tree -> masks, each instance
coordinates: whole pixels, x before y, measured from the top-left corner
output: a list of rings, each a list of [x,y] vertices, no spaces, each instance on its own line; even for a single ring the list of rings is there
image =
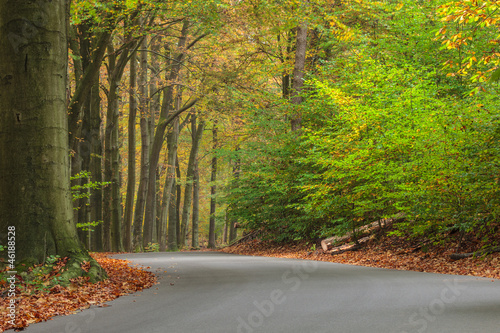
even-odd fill
[[[292,99],[292,103],[295,105],[296,109],[291,119],[291,125],[292,131],[298,131],[301,127],[302,117],[301,112],[297,110],[302,101],[302,95],[301,97],[302,88],[304,84],[304,73],[306,60],[307,40],[307,34],[308,30],[307,25],[304,23],[297,27],[296,39],[297,37],[295,56],[295,63],[293,75],[292,91],[291,95]]]
[[[67,62],[67,29],[68,1],[55,0],[50,2],[32,1],[15,2],[7,1],[0,2],[0,71],[2,78],[2,89],[0,96],[0,222],[2,233],[7,231],[9,226],[15,227],[16,237],[16,263],[34,264],[43,262],[48,255],[58,255],[71,258],[67,265],[71,268],[63,274],[66,279],[84,274],[79,264],[84,260],[92,262],[90,274],[93,280],[105,278],[106,274],[88,254],[78,239],[73,217],[70,191],[68,121],[66,100]]]
[[[210,211],[209,230],[209,237],[208,248],[215,248],[216,246],[215,228],[216,220],[216,207],[217,203],[216,200],[217,188],[216,184],[217,178],[217,160],[216,149],[218,148],[217,133],[217,123],[215,121],[212,129],[213,147],[213,154],[211,165],[211,180],[210,178],[211,186]]]

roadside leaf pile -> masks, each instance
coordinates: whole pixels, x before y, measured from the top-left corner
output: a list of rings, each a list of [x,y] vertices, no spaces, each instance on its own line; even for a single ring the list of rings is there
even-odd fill
[[[420,247],[418,242],[411,243],[405,239],[394,236],[385,236],[379,241],[370,241],[367,246],[357,251],[346,252],[336,255],[324,253],[322,249],[316,250],[316,246],[304,243],[296,244],[280,244],[270,241],[261,241],[256,239],[229,247],[223,248],[222,252],[246,255],[305,259],[382,268],[457,275],[465,275],[500,279],[500,253],[496,253],[483,257],[471,257],[459,260],[453,260],[448,257],[453,251],[453,245],[447,244],[448,246],[427,244]]]
[[[125,260],[112,259],[107,256],[111,253],[92,253],[92,255],[107,272],[109,279],[98,283],[92,284],[82,280],[75,280],[66,288],[56,285],[48,290],[43,290],[42,286],[35,287],[22,282],[16,282],[16,306],[17,312],[15,326],[10,325],[7,315],[7,307],[10,300],[7,296],[8,292],[7,285],[2,280],[0,304],[0,331],[15,328],[22,328],[34,323],[47,320],[56,315],[67,315],[92,306],[104,306],[103,303],[124,295],[148,288],[155,284],[156,280],[154,274],[143,269],[129,266],[129,262]],[[59,266],[55,263],[54,272]]]

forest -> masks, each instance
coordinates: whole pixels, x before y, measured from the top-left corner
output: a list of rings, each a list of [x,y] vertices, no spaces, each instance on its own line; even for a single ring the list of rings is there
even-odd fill
[[[479,233],[483,247],[494,247],[498,229],[500,169],[498,92],[500,1],[398,0],[285,0],[212,0],[206,1],[100,0],[45,1],[39,0],[16,6],[4,1],[0,6],[0,141],[0,216],[3,239],[14,225],[17,237],[17,261],[41,264],[49,254],[88,260],[88,252],[132,252],[216,248],[255,231],[277,242],[313,241],[333,236],[340,236],[378,220],[399,217],[391,233],[400,237],[425,237],[435,242],[445,242],[449,233],[458,233],[461,240]]]

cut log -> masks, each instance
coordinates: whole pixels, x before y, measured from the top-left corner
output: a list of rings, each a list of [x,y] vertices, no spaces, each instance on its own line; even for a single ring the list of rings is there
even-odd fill
[[[369,224],[361,227],[357,229],[356,233],[360,236],[365,236],[374,232],[380,229],[380,227],[384,228],[392,223],[398,219],[404,217],[404,213],[399,213],[391,218],[379,220]],[[335,236],[327,238],[321,241],[321,245],[322,249],[326,252],[338,245],[344,243],[352,238],[352,232],[350,232],[345,235],[340,237],[339,236]]]
[[[487,249],[476,251],[477,252],[465,253],[456,253],[450,254],[450,258],[454,260],[464,259],[465,258],[473,256],[479,257],[477,256],[482,256],[497,252],[500,252],[500,247],[496,247],[494,248]]]
[[[336,255],[349,251],[355,251],[361,248],[362,244],[363,244],[367,242],[371,239],[371,236],[367,236],[358,240],[358,242],[354,244],[348,244],[336,247],[332,249],[329,253],[332,255]]]

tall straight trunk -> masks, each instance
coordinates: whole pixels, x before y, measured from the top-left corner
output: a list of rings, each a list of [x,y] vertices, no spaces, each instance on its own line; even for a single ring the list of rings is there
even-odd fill
[[[76,263],[78,270],[68,270],[62,274],[70,278],[82,273],[78,262],[92,259],[79,241],[73,218],[70,185],[68,114],[66,102],[67,74],[67,19],[69,2],[61,0],[47,1],[0,1],[0,71],[3,83],[0,95],[0,230],[6,234],[10,232],[16,236],[15,252],[17,268],[22,269],[21,263],[27,264],[40,263],[49,255],[70,256],[67,268]],[[100,267],[93,260],[94,273],[93,280],[104,277],[106,273],[94,271]]]
[[[158,82],[160,78],[161,71],[160,64],[158,60],[162,38],[161,36],[157,36],[152,39],[150,44],[151,52],[151,59],[149,62],[150,73],[149,84],[150,106],[151,110],[150,117],[150,125],[151,133],[154,133],[156,119],[159,118],[160,110],[160,94],[157,93],[158,87]],[[156,187],[155,196],[155,209],[152,215],[154,215],[154,224],[153,242],[158,243],[160,242],[160,232],[162,227],[160,223],[161,219],[162,205],[162,200],[160,190],[160,171],[157,167]],[[152,145],[154,137],[152,134],[150,137],[150,144]],[[162,232],[166,232],[165,228]]]
[[[74,136],[79,138],[73,144],[71,156],[71,175],[76,176],[82,171],[88,171],[90,162],[90,133],[89,129],[90,123],[90,117],[91,99],[87,98],[82,105],[80,120],[78,124],[78,133]],[[70,40],[69,45],[74,56],[73,61],[75,76],[75,82],[79,83],[82,77],[83,72],[89,67],[91,59],[91,39],[89,35],[89,25],[82,24],[78,28],[72,27],[72,37]],[[89,217],[88,200],[86,195],[90,194],[89,189],[84,188],[89,180],[87,177],[80,177],[71,181],[72,186],[77,185],[81,187],[80,193],[84,196],[73,201],[74,207],[74,218],[76,223],[84,223],[89,222]],[[79,228],[78,232],[80,240],[83,244],[88,244],[88,240],[89,232]],[[90,86],[93,83],[89,82]]]
[[[147,88],[148,60],[148,54],[146,50],[147,44],[147,39],[144,38],[140,47],[140,72],[138,77],[138,81],[140,100],[140,107],[139,105],[140,115],[141,143],[141,160],[140,179],[134,215],[133,230],[133,240],[132,244],[134,252],[141,252],[143,248],[143,227],[144,211],[146,200],[147,190],[149,175],[149,169],[151,132],[148,120],[150,112],[148,101],[149,97]]]
[[[179,208],[177,204],[177,195],[178,189],[176,185],[177,182],[176,177],[173,179],[173,183],[170,195],[172,201],[169,205],[168,210],[168,251],[178,251],[178,234],[179,234],[178,230],[180,229],[178,224],[179,218],[178,214]]]
[[[237,230],[234,226],[236,221],[233,221],[230,214],[228,219],[229,221],[229,243],[233,242],[236,239],[237,235]],[[237,159],[234,166],[233,167],[233,176],[235,180],[234,182],[234,186],[238,186],[240,176],[241,168],[240,170],[241,162],[239,158],[237,158]],[[239,150],[239,146],[236,150],[237,151]]]
[[[112,175],[112,204],[111,208],[112,236],[112,252],[124,252],[122,233],[122,207],[121,205],[122,199],[120,191],[121,186],[120,167],[120,157],[119,144],[120,140],[119,127],[119,110],[118,99],[116,99],[116,105],[114,106],[113,117],[112,143],[111,158],[111,164],[113,172]]]
[[[128,153],[127,190],[125,206],[124,218],[123,222],[125,226],[124,235],[124,245],[125,251],[130,252],[132,251],[132,233],[133,211],[134,200],[135,196],[136,178],[136,122],[137,110],[136,87],[137,68],[136,61],[137,61],[135,51],[130,60],[129,97],[129,108],[128,131]]]
[[[217,160],[216,149],[218,148],[217,131],[216,121],[212,130],[213,140],[213,153],[212,162],[211,169],[212,167],[211,176],[211,188],[210,211],[209,236],[208,248],[216,248],[215,228],[215,224],[216,220],[215,221],[216,207],[216,195],[217,187],[216,189],[217,173]]]
[[[176,189],[175,194],[176,194],[175,217],[174,221],[176,225],[177,241],[177,247],[179,248],[181,244],[181,222],[180,215],[181,211],[182,193],[181,176],[180,165],[178,156],[176,156],[176,181],[175,185]]]
[[[169,220],[167,229],[167,217],[169,213],[171,205],[175,206],[175,189],[174,185],[175,181],[175,167],[177,152],[179,132],[179,119],[176,119],[173,124],[172,128],[167,137],[168,156],[167,159],[167,168],[161,211],[160,222],[159,220],[160,228],[159,236],[160,251],[165,251],[167,246],[167,233],[168,235],[168,251],[177,251],[177,235],[175,219]]]
[[[295,61],[293,77],[293,82],[291,95],[292,99],[292,104],[296,105],[296,110],[291,118],[291,127],[292,131],[297,131],[301,129],[302,116],[300,111],[298,111],[298,105],[302,103],[302,96],[301,96],[304,80],[304,74],[306,58],[307,42],[307,35],[308,29],[306,24],[303,23],[297,27],[297,31],[296,38],[297,39],[296,46]]]
[[[223,235],[223,243],[226,244],[228,240],[228,214],[226,209],[225,214],[225,219]]]
[[[199,175],[198,162],[196,159],[195,162],[193,176],[193,199],[192,210],[193,208],[192,217],[192,240],[191,247],[194,249],[199,249]]]
[[[118,88],[126,65],[129,59],[129,53],[132,46],[124,47],[117,61],[115,51],[111,42],[108,47],[108,70],[109,84],[108,99],[105,136],[104,176],[106,182],[112,183],[105,187],[103,212],[104,218],[104,224],[103,243],[105,251],[123,251],[121,232],[121,208],[120,185],[120,169],[119,146],[119,121]]]
[[[189,158],[188,165],[186,173],[186,182],[184,196],[184,200],[182,212],[181,227],[181,231],[180,248],[184,247],[186,244],[186,239],[188,232],[188,224],[192,202],[193,180],[195,161],[198,157],[198,153],[203,133],[205,122],[201,121],[196,130],[193,134],[192,141],[192,146]],[[191,120],[196,121],[196,117],[194,115]]]
[[[90,164],[89,169],[91,173],[91,181],[99,183],[103,182],[102,173],[102,153],[101,126],[101,117],[99,87],[99,77],[96,77],[91,90],[90,128],[91,136],[91,145]],[[103,249],[102,239],[103,227],[102,222],[103,218],[102,205],[102,188],[91,188],[90,205],[90,221],[98,223],[94,228],[94,231],[92,235],[92,249],[95,251],[102,251]]]

